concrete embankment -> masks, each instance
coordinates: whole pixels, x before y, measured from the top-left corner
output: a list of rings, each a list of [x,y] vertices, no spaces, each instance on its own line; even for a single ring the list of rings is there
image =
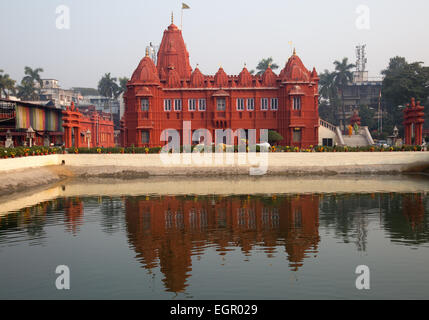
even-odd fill
[[[158,154],[145,155],[141,154],[78,154],[54,155],[0,160],[0,192],[3,194],[50,184],[70,178],[105,178],[138,179],[156,176],[224,176],[261,174],[271,176],[312,176],[346,174],[360,175],[377,174],[397,174],[414,172],[429,173],[429,152],[403,152],[365,153],[269,153],[252,155],[240,154],[206,155],[207,159],[199,155],[193,159],[190,155],[175,155],[179,158],[163,158]]]
[[[394,175],[369,175],[305,176],[301,177],[291,176],[270,176],[259,177],[242,176],[226,177],[152,177],[145,179],[136,179],[131,182],[122,179],[90,178],[81,179],[77,178],[41,188],[18,192],[8,196],[0,196],[0,217],[9,213],[25,207],[30,207],[42,202],[64,197],[93,197],[106,196],[111,197],[130,196],[191,195],[196,197],[207,195],[269,195],[313,193],[320,194],[367,193],[429,193],[428,177],[417,175],[410,176]]]

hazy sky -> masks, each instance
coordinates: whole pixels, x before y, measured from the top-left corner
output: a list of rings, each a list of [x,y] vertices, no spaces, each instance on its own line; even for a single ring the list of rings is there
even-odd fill
[[[183,34],[189,52],[192,68],[198,63],[203,73],[213,75],[221,64],[228,74],[238,74],[245,63],[252,70],[261,58],[272,56],[282,69],[291,53],[290,40],[309,70],[314,66],[319,72],[332,68],[332,62],[345,56],[355,62],[355,45],[362,43],[367,44],[369,76],[378,76],[380,71],[386,67],[390,58],[397,55],[405,56],[409,61],[422,61],[429,64],[429,21],[429,1],[425,0],[266,0],[262,1],[244,0],[184,0],[192,9],[184,11]],[[96,87],[101,76],[108,71],[115,77],[130,76],[145,53],[145,48],[151,41],[159,45],[164,30],[170,23],[171,10],[175,12],[175,24],[180,26],[180,9],[182,1],[168,0],[1,0],[0,5],[1,16],[0,21],[0,68],[17,80],[22,80],[24,66],[41,67],[45,70],[41,77],[58,79],[63,87]],[[70,30],[60,30],[56,28],[56,9],[60,4],[70,7]],[[355,11],[361,4],[369,7],[370,29],[358,29],[355,24],[360,15]]]

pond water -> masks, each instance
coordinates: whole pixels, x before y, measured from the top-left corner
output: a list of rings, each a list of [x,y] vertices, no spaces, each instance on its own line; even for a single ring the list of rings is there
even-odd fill
[[[374,299],[382,298],[429,299],[429,195],[425,192],[318,193],[257,194],[177,194],[58,196],[0,215],[0,299],[22,298],[27,299],[90,299],[94,298],[111,299],[270,299]],[[357,290],[355,269],[361,264],[370,268],[370,290]],[[70,290],[57,290],[55,284],[58,275],[54,271],[59,264],[70,268]]]

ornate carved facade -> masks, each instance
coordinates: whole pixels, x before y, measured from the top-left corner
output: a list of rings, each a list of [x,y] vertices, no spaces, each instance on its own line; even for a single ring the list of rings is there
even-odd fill
[[[99,114],[95,109],[85,114],[81,113],[75,106],[73,102],[72,102],[71,106],[66,108],[62,113],[62,119],[64,130],[64,143],[66,148],[77,147],[75,148],[84,147],[114,147],[114,127],[113,122],[105,115]]]
[[[405,144],[410,145],[414,144],[415,145],[421,145],[423,142],[423,134],[424,112],[424,107],[420,105],[420,101],[415,102],[415,98],[412,98],[411,103],[412,105],[408,104],[404,111],[404,118]]]
[[[318,76],[315,69],[309,72],[295,53],[290,57],[280,74],[276,75],[269,67],[262,76],[254,76],[244,67],[238,76],[227,75],[221,66],[214,76],[204,75],[197,66],[193,71],[190,65],[189,56],[180,29],[172,23],[164,33],[159,52],[156,66],[147,53],[138,66],[127,85],[127,91],[124,97],[126,108],[122,123],[122,144],[126,146],[162,146],[168,138],[160,134],[166,129],[175,129],[183,135],[183,121],[191,121],[191,130],[204,128],[209,130],[214,140],[216,129],[257,129],[257,140],[261,129],[277,130],[283,137],[282,145],[305,147],[318,144],[319,117],[318,112]]]

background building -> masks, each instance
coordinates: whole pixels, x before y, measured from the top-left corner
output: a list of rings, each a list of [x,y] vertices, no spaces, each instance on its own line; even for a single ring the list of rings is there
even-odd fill
[[[41,103],[31,102],[26,102],[4,99],[0,99],[0,146],[6,146],[9,135],[14,147],[21,146],[39,145],[38,146],[62,145],[63,141],[62,114],[60,110],[55,107],[52,102]]]
[[[79,104],[82,99],[82,95],[74,90],[70,90],[62,89],[59,85],[58,80],[54,79],[42,79],[43,85],[41,89],[40,98],[41,101],[52,101],[57,109],[64,109],[72,103]],[[38,82],[35,86],[39,86]]]

